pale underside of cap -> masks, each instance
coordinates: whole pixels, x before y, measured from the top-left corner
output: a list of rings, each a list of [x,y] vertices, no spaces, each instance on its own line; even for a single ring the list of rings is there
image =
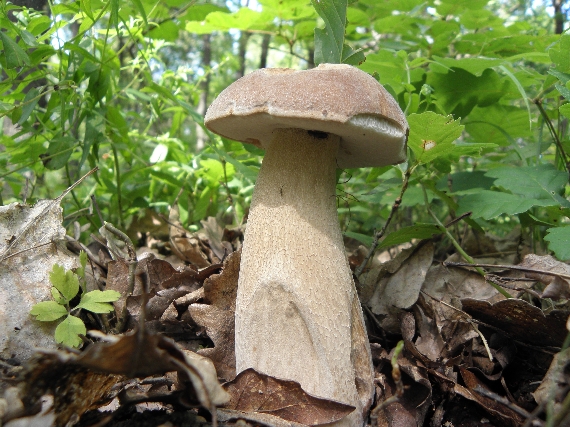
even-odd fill
[[[205,118],[206,127],[216,133],[228,138],[262,147],[272,139],[273,132],[280,128],[297,128],[336,134],[341,137],[337,161],[338,167],[345,168],[386,165],[400,163],[405,160],[408,125],[404,115],[394,98],[370,75],[352,66],[336,64],[323,64],[314,69],[302,71],[279,68],[258,70],[239,79],[223,91],[208,109]]]

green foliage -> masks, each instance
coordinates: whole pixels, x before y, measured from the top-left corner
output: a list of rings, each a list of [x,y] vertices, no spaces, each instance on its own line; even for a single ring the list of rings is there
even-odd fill
[[[86,335],[86,328],[83,320],[73,313],[78,312],[82,309],[95,313],[104,314],[114,310],[112,303],[120,298],[120,293],[111,290],[103,291],[97,290],[86,292],[85,283],[85,271],[87,259],[86,255],[83,251],[80,255],[81,267],[74,272],[70,270],[66,270],[61,266],[55,263],[50,274],[51,290],[54,301],[45,301],[35,304],[30,311],[31,315],[36,316],[36,320],[48,322],[57,320],[65,316],[64,320],[59,323],[55,331],[56,342],[71,347],[79,347],[82,343],[81,335]],[[78,304],[72,304],[78,295],[81,286],[82,292]]]
[[[570,34],[553,34],[553,20],[542,10],[529,17],[519,3],[476,1],[277,0],[259,0],[255,6],[245,7],[238,2],[171,0],[164,2],[137,0],[132,2],[81,0],[51,4],[49,14],[5,3],[0,3],[0,66],[2,70],[0,112],[6,130],[0,137],[4,149],[0,154],[1,202],[55,197],[91,168],[100,170],[62,202],[66,215],[78,222],[84,239],[100,227],[90,200],[95,199],[104,219],[124,229],[150,209],[166,214],[176,203],[184,226],[195,230],[199,221],[212,214],[229,225],[240,225],[246,215],[263,151],[213,135],[203,128],[201,104],[208,104],[244,70],[250,72],[266,59],[267,66],[305,68],[323,62],[354,64],[378,79],[397,100],[410,121],[409,163],[387,168],[346,171],[339,179],[339,214],[348,234],[368,244],[388,219],[406,176],[409,184],[381,247],[427,236],[436,227],[424,204],[444,223],[465,212],[473,212],[467,225],[487,232],[505,234],[515,229],[537,250],[550,250],[563,260],[570,256],[562,247],[569,223],[568,172],[570,141],[564,121],[570,118]],[[64,306],[75,285],[65,271],[54,294],[54,302]],[[106,301],[94,296],[88,306],[95,309]],[[199,148],[201,131],[205,133],[207,144]],[[47,316],[57,315],[53,305]]]

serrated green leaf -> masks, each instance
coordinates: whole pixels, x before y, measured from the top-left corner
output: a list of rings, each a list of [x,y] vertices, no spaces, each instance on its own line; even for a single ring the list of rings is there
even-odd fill
[[[490,145],[486,144],[454,144],[454,142],[462,133],[464,126],[460,124],[459,120],[455,120],[450,116],[446,117],[432,112],[427,112],[420,114],[413,114],[408,117],[408,121],[410,128],[408,144],[414,153],[417,160],[421,163],[428,163],[439,157],[448,158],[456,158],[463,155],[472,154],[476,154],[480,149]]]
[[[564,73],[570,72],[570,55],[567,53],[570,52],[570,35],[565,34],[561,36],[558,42],[555,46],[551,48],[548,52],[552,61],[555,65],[557,71]]]
[[[58,319],[68,314],[68,312],[66,308],[55,301],[46,301],[35,304],[30,311],[30,315],[36,316],[36,320],[41,321],[53,321]]]
[[[6,67],[9,69],[20,67],[26,65],[30,65],[30,59],[26,52],[11,38],[4,32],[0,30],[0,39],[2,42],[4,49],[4,55],[6,63]]]
[[[495,185],[501,187],[510,192],[532,199],[544,200],[547,206],[559,205],[565,207],[570,207],[570,202],[560,195],[563,191],[565,186],[568,182],[568,173],[564,171],[560,171],[551,164],[542,164],[542,165],[523,167],[514,167],[506,166],[490,170],[485,175],[495,179]]]
[[[51,284],[57,289],[68,302],[76,296],[79,290],[79,283],[77,275],[70,270],[65,270],[62,266],[58,264],[54,264],[52,270],[49,275]]]
[[[314,58],[316,64],[325,63],[341,63],[343,58],[343,50],[345,33],[347,6],[347,0],[311,0],[312,5],[324,21],[325,25],[325,29],[315,28],[315,53]]]
[[[79,347],[83,342],[79,335],[85,335],[87,331],[85,326],[82,320],[69,314],[66,319],[57,326],[55,332],[55,341],[69,347]]]
[[[109,302],[117,301],[121,295],[119,292],[111,290],[104,291],[94,290],[95,291],[88,292],[82,295],[80,302],[75,308],[88,310],[94,313],[107,313],[113,311],[114,307]]]
[[[472,218],[478,218],[491,219],[503,214],[513,215],[528,211],[532,206],[553,206],[553,201],[528,198],[523,195],[506,193],[497,191],[483,190],[475,194],[470,194],[460,199],[457,215],[461,215],[467,212],[472,212]]]
[[[565,226],[563,227],[558,227],[546,229],[547,233],[544,239],[549,242],[548,246],[549,250],[553,251],[558,259],[565,261],[570,259],[570,226]]]
[[[377,248],[380,249],[389,247],[400,244],[409,242],[413,239],[427,239],[435,235],[441,234],[441,230],[435,224],[417,224],[413,226],[404,227],[386,236]]]

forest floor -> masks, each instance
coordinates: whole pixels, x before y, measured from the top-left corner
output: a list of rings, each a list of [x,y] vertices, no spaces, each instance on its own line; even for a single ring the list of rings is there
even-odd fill
[[[122,294],[110,315],[95,315],[81,311],[80,316],[89,329],[103,331],[82,337],[87,344],[82,351],[60,348],[33,352],[30,358],[6,357],[0,360],[0,424],[6,426],[137,426],[252,425],[275,426],[317,425],[336,421],[352,410],[344,405],[306,395],[297,384],[246,371],[236,377],[234,347],[234,315],[242,231],[222,228],[214,218],[202,222],[203,229],[193,234],[178,226],[175,213],[169,218],[149,217],[133,224],[127,232],[137,247],[130,249],[120,237],[97,238],[88,248],[69,238],[67,246],[75,258],[81,249],[88,253],[87,289],[116,290]],[[356,280],[368,331],[374,367],[376,396],[370,411],[369,425],[387,427],[570,426],[568,325],[570,286],[570,267],[549,256],[532,254],[516,232],[503,238],[468,234],[461,245],[475,259],[479,270],[462,262],[443,238],[434,237],[375,255],[369,267]],[[355,270],[367,253],[356,241],[345,240],[350,265]]]

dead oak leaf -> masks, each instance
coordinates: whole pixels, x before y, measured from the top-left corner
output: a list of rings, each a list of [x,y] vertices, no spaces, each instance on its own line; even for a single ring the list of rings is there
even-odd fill
[[[240,250],[229,255],[226,259],[220,274],[213,275],[204,281],[204,298],[205,304],[191,304],[188,308],[193,321],[206,329],[206,333],[214,343],[214,348],[200,349],[199,354],[210,358],[213,362],[220,377],[226,380],[232,380],[236,376],[235,365],[235,352],[234,348],[235,340],[235,306],[241,255]]]
[[[290,421],[310,426],[336,422],[355,410],[353,406],[309,395],[301,388],[300,384],[294,381],[277,379],[258,372],[251,368],[242,372],[231,382],[224,384],[224,389],[230,394],[230,402],[224,407],[227,409],[268,414]]]

